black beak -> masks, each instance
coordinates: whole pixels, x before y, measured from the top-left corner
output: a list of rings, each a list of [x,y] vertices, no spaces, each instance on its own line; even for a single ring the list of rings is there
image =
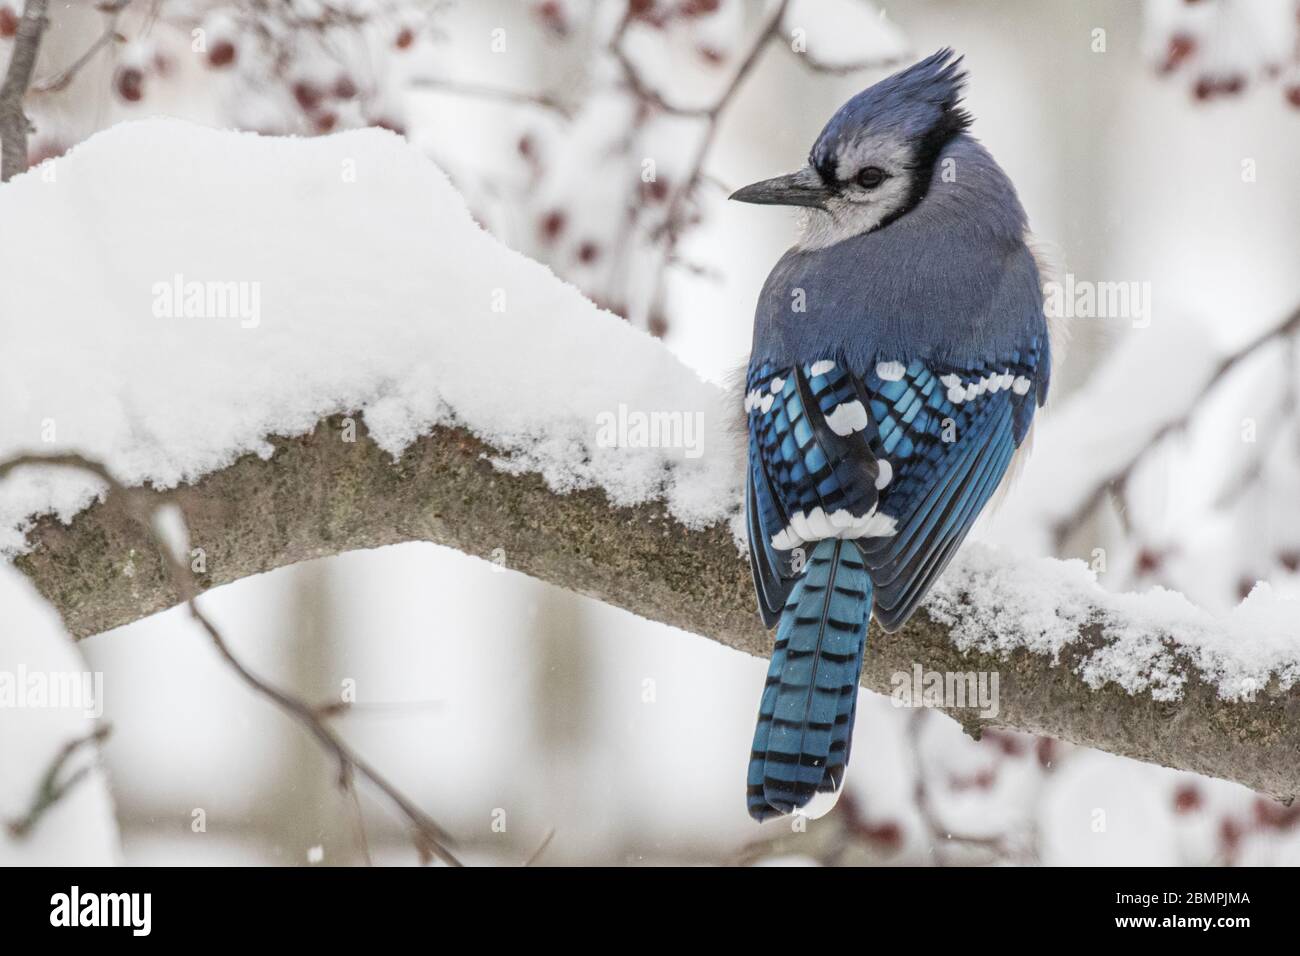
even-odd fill
[[[825,210],[825,201],[830,193],[815,170],[806,167],[795,173],[766,180],[743,187],[732,194],[730,199],[748,203],[811,207]]]

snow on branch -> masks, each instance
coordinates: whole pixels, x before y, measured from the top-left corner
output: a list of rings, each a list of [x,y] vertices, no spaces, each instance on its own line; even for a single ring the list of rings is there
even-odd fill
[[[602,312],[539,266],[482,233],[439,171],[394,136],[372,130],[312,141],[273,140],[157,121],[114,128],[63,157],[52,181],[35,171],[0,189],[0,218],[27,224],[0,256],[0,316],[40,316],[5,328],[18,356],[1,381],[0,462],[30,451],[83,454],[153,502],[182,512],[193,590],[182,594],[150,531],[93,478],[28,464],[0,477],[0,542],[78,637],[103,632],[243,577],[308,559],[414,539],[443,544],[751,653],[767,654],[771,639],[758,624],[747,564],[735,536],[743,458],[727,397],[683,366],[657,341]],[[998,674],[997,714],[950,710],[972,733],[989,724],[1018,729],[1232,780],[1285,800],[1300,790],[1300,614],[1262,588],[1229,617],[1213,617],[1174,593],[1108,595],[1080,562],[1014,558],[973,546],[903,632],[871,635],[862,684],[886,695],[913,672]],[[98,263],[108,254],[114,262],[68,279],[68,263]]]
[[[1173,593],[1147,598],[1105,595],[1079,562],[1015,561],[977,548],[964,563],[950,571],[933,601],[898,635],[871,634],[862,685],[881,693],[892,694],[899,672],[998,673],[999,714],[983,721],[974,710],[949,712],[972,732],[991,724],[1051,736],[1156,763],[1230,779],[1284,800],[1300,790],[1300,709],[1292,612],[1252,599],[1237,619],[1217,622]],[[191,485],[155,493],[181,509],[190,528],[190,542],[205,557],[194,579],[200,591],[312,557],[412,540],[440,543],[757,655],[768,654],[771,639],[757,621],[747,566],[725,524],[691,531],[668,514],[661,501],[617,507],[598,489],[556,495],[536,473],[505,474],[492,465],[496,451],[460,428],[440,426],[408,447],[396,464],[363,431],[356,442],[343,441],[348,418],[334,415],[306,436],[274,440],[270,458],[249,455]],[[146,532],[109,502],[94,505],[65,526],[52,516],[39,521],[30,533],[32,548],[16,562],[58,610],[73,633],[81,637],[135,620],[179,602]],[[1231,648],[1261,642],[1254,659],[1233,657]]]

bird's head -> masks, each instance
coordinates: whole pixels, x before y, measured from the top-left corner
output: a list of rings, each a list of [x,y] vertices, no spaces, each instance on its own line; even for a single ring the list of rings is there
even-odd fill
[[[808,165],[797,172],[745,186],[729,197],[742,202],[796,206],[808,209],[803,247],[819,247],[886,226],[919,204],[929,189],[935,162],[947,140],[967,129],[971,117],[958,105],[965,77],[960,58],[946,48],[858,93],[840,108],[823,129],[810,153]]]

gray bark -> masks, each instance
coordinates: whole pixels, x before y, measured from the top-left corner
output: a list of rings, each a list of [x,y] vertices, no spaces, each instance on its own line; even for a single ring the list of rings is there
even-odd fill
[[[356,442],[342,441],[342,418],[323,421],[309,436],[275,440],[276,452],[268,461],[249,455],[192,485],[152,494],[183,509],[193,547],[203,549],[206,569],[195,576],[201,591],[310,558],[413,540],[448,546],[755,655],[767,656],[772,641],[757,617],[747,563],[724,525],[689,531],[656,504],[613,508],[600,490],[557,495],[536,475],[505,475],[489,463],[493,450],[462,429],[440,428],[414,443],[396,463],[372,443],[358,420]],[[1165,703],[1109,685],[1093,690],[1075,673],[1078,661],[1115,637],[1099,625],[1090,626],[1056,661],[1025,649],[1007,656],[959,650],[923,609],[896,635],[872,631],[864,668],[862,686],[888,694],[892,675],[920,664],[925,670],[999,672],[1000,712],[994,721],[982,721],[969,709],[950,712],[972,735],[988,724],[1041,734],[1131,757],[1239,782],[1262,793],[1288,801],[1300,790],[1300,688],[1267,690],[1255,702],[1227,703],[1192,670],[1181,700]],[[111,498],[78,514],[69,526],[47,516],[28,535],[33,548],[16,562],[60,613],[72,635],[83,637],[140,619],[179,602],[149,537]]]
[[[23,101],[30,83],[43,33],[47,24],[46,14],[47,0],[26,0],[15,38],[4,81],[0,88],[0,181],[5,181],[27,169],[29,121],[25,113]]]

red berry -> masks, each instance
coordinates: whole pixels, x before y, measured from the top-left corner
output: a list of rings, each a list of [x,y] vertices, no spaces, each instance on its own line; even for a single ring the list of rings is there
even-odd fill
[[[902,844],[902,831],[897,823],[890,821],[880,824],[867,826],[861,829],[863,836],[869,841],[889,852],[895,852]]]
[[[548,241],[554,241],[562,232],[566,223],[566,216],[561,210],[552,210],[544,215],[540,222],[540,230],[544,239]]]
[[[1136,561],[1136,570],[1138,574],[1143,576],[1151,574],[1158,570],[1162,561],[1162,556],[1153,550],[1144,548],[1138,554]]]
[[[652,12],[655,6],[655,0],[629,0],[628,5],[628,15],[633,18],[641,18],[646,16]]]
[[[568,29],[562,4],[556,0],[546,0],[536,6],[536,12],[543,24],[553,32],[561,36],[566,34]]]
[[[231,41],[225,39],[216,41],[209,51],[207,60],[210,66],[219,68],[233,63],[236,57],[236,48]]]
[[[657,203],[662,202],[668,198],[669,192],[669,188],[667,182],[661,179],[657,179],[649,182],[642,182],[641,192],[644,200]]]
[[[1296,108],[1300,108],[1300,85],[1293,85],[1286,90],[1286,97],[1289,103]]]
[[[1193,95],[1196,99],[1204,101],[1212,97],[1216,91],[1216,84],[1210,77],[1203,76],[1198,78],[1193,89]]]
[[[1018,756],[1024,752],[1024,746],[1021,739],[1014,735],[997,729],[989,729],[981,737],[982,742],[995,746],[1008,756]]]
[[[532,159],[535,155],[535,145],[531,136],[525,134],[520,137],[517,143],[517,150],[522,157]]]
[[[316,109],[322,98],[321,92],[315,85],[305,81],[299,81],[293,85],[292,92],[300,107],[306,112],[310,112]]]
[[[1300,550],[1288,550],[1279,553],[1278,558],[1279,563],[1289,572],[1294,572],[1300,569]],[[1300,93],[1300,86],[1291,92],[1296,93]],[[1300,105],[1298,101],[1296,105]]]
[[[1278,829],[1287,829],[1293,826],[1300,818],[1300,805],[1294,804],[1288,807],[1265,798],[1256,798],[1254,805],[1255,819],[1260,826]]]
[[[578,257],[581,262],[585,264],[589,264],[593,263],[599,258],[600,252],[600,248],[595,242],[589,241],[585,241],[579,246],[578,253]]]
[[[131,102],[138,102],[143,96],[143,82],[144,76],[141,70],[133,66],[119,68],[116,73],[114,83],[117,93],[125,100]]]
[[[398,33],[393,43],[397,49],[404,50],[411,47],[415,39],[414,32],[408,27],[403,27]]]
[[[681,13],[685,16],[699,16],[711,14],[717,11],[719,6],[719,0],[683,0],[679,8]]]
[[[1219,830],[1220,843],[1225,852],[1230,853],[1236,849],[1240,842],[1242,835],[1242,826],[1230,818],[1224,818],[1221,822]]]
[[[1194,38],[1187,34],[1178,33],[1170,37],[1165,59],[1161,66],[1162,72],[1171,72],[1188,59],[1195,50],[1196,46]]]
[[[1202,807],[1202,799],[1199,789],[1195,784],[1188,783],[1180,786],[1176,789],[1174,796],[1174,809],[1176,813],[1183,814],[1190,813]]]
[[[9,38],[15,36],[19,23],[19,19],[10,7],[0,7],[0,37],[5,38]]]
[[[331,132],[335,127],[338,119],[336,114],[328,111],[314,115],[313,122],[314,128],[320,133],[325,134]]]
[[[348,75],[342,75],[336,80],[332,91],[335,98],[345,100],[353,98],[358,93],[357,88],[353,80]]]
[[[662,339],[666,336],[669,330],[669,324],[666,317],[661,314],[657,313],[650,316],[648,322],[648,330],[652,336]]]

